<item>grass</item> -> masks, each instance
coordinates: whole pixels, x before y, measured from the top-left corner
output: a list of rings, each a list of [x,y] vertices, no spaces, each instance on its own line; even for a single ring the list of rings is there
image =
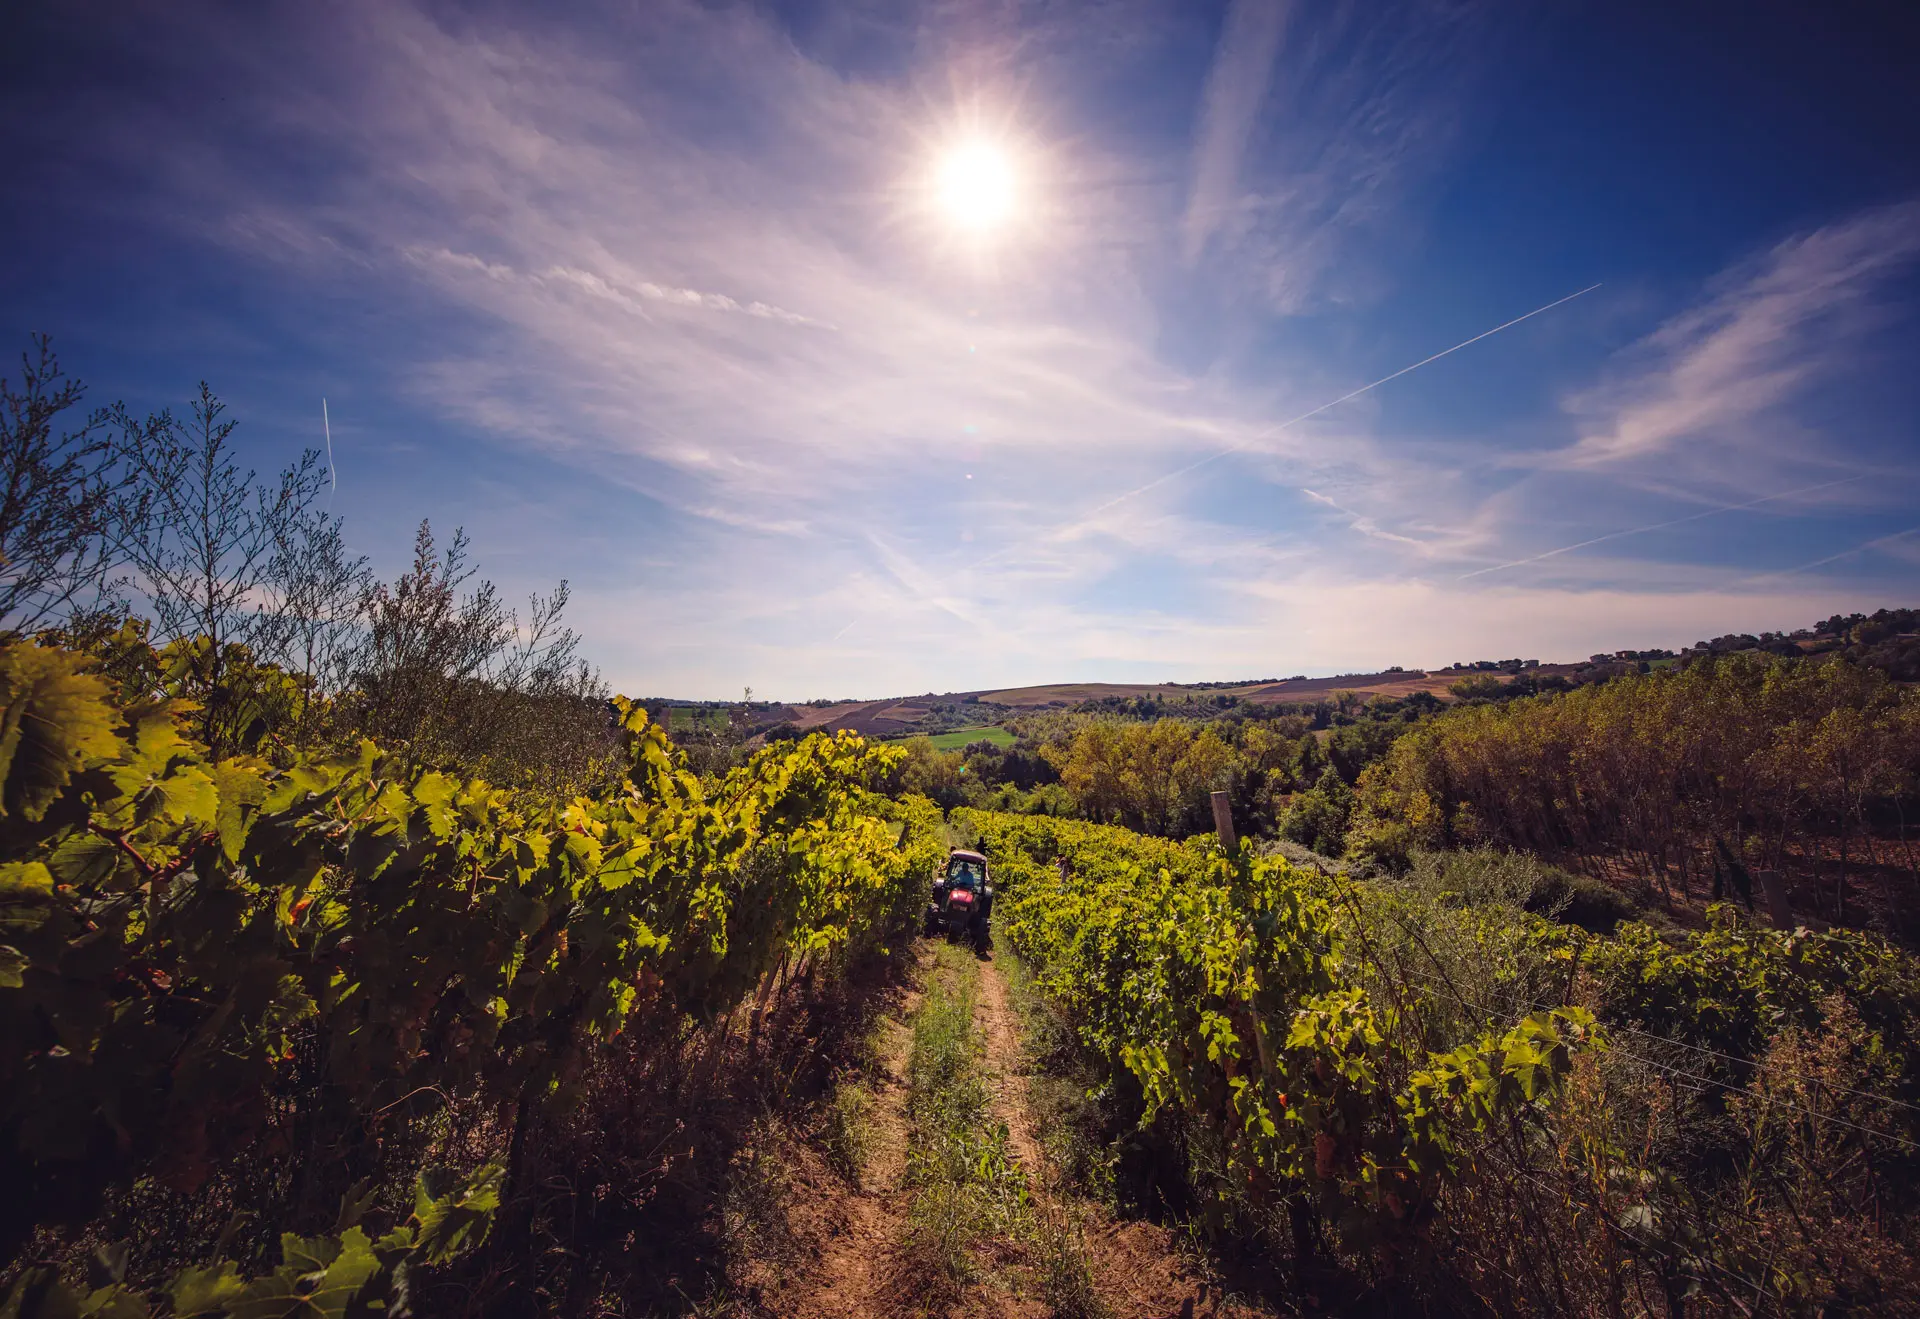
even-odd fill
[[[898,1282],[906,1297],[934,1310],[956,1303],[963,1287],[977,1279],[991,1239],[1023,1237],[1032,1202],[1025,1177],[1010,1155],[1007,1127],[993,1120],[981,1038],[972,1019],[980,969],[972,954],[944,943],[937,946],[936,962],[915,1020],[907,1065],[909,1134],[908,1179],[914,1190]]]
[[[974,743],[984,741],[1000,747],[1012,746],[1016,740],[1015,735],[1006,729],[994,725],[976,728],[956,730],[929,736],[929,740],[936,749],[946,751],[957,750]]]
[[[1087,1252],[1084,1215],[1071,1206],[1034,1195],[1025,1170],[1012,1159],[1008,1127],[993,1119],[983,1040],[974,1023],[974,1000],[980,973],[977,959],[960,949],[941,944],[933,978],[916,1020],[908,1063],[910,1135],[909,1176],[917,1189],[907,1234],[921,1277],[921,1300],[951,1302],[965,1283],[979,1279],[981,1259],[991,1259],[999,1246],[1027,1266],[1017,1270],[1021,1290],[1034,1286],[1055,1319],[1103,1319],[1108,1313],[1097,1294]]]
[[[790,1170],[781,1150],[785,1135],[771,1119],[758,1122],[748,1132],[748,1144],[735,1155],[722,1199],[722,1225],[731,1256],[783,1262],[790,1253],[791,1241],[785,1206],[791,1197]]]
[[[1050,1205],[1034,1216],[1032,1231],[1042,1296],[1056,1319],[1105,1319],[1109,1312],[1096,1291],[1087,1252],[1084,1217],[1067,1209]]]
[[[857,1186],[874,1145],[873,1114],[874,1103],[872,1095],[865,1085],[854,1080],[839,1086],[827,1110],[822,1138],[829,1164],[850,1182]]]
[[[890,1024],[884,1016],[876,1014],[864,1032],[852,1040],[825,1111],[820,1140],[829,1165],[856,1187],[860,1185],[877,1143],[875,1084],[881,1072]]]
[[[1025,1062],[1027,1100],[1044,1153],[1064,1189],[1114,1208],[1116,1152],[1105,1138],[1105,1120],[1093,1095],[1100,1090],[1102,1078],[1087,1067],[1075,1032],[1060,1012],[1047,1003],[1026,964],[1011,947],[1002,932],[994,932],[994,959],[1007,985],[1009,1002],[1019,1019]]]

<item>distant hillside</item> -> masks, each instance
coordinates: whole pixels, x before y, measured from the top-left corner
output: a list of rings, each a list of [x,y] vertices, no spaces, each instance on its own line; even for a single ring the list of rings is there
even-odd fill
[[[1435,670],[1393,668],[1371,673],[1223,682],[1177,683],[1066,682],[996,689],[790,705],[755,705],[746,722],[761,729],[789,723],[800,732],[850,730],[876,739],[994,725],[1020,714],[1148,697],[1176,715],[1182,705],[1221,705],[1244,701],[1258,706],[1316,701],[1338,692],[1399,698],[1423,692],[1448,703],[1459,698],[1454,688],[1465,681],[1518,685],[1521,692],[1575,685],[1649,667],[1682,663],[1695,656],[1753,650],[1785,655],[1842,653],[1904,682],[1920,681],[1920,609],[1883,609],[1871,614],[1836,615],[1793,633],[1729,634],[1676,651],[1623,649],[1578,661],[1551,663],[1519,659],[1466,661]],[[725,703],[663,702],[657,704],[727,708]]]

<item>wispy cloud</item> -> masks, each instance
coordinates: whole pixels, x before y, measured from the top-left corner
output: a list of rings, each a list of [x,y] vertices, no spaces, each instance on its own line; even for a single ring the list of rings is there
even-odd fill
[[[1190,266],[1197,259],[1225,216],[1241,203],[1241,165],[1269,90],[1274,64],[1292,7],[1292,0],[1234,0],[1222,30],[1218,48],[1205,84],[1193,165],[1193,177],[1183,224],[1185,259]]]
[[[1599,544],[1646,534],[1729,513],[1753,509],[1772,503],[1836,488],[1864,479],[1861,475],[1818,484],[1742,502],[1714,507],[1655,523],[1605,533],[1508,562],[1478,569],[1462,574],[1461,580],[1538,563]]]
[[[1307,7],[1298,12],[1292,0],[1236,0],[1229,12],[1204,86],[1190,171],[1192,181],[1180,229],[1184,265],[1207,267],[1222,286],[1285,314],[1304,314],[1329,302],[1366,302],[1378,298],[1386,283],[1374,244],[1405,236],[1410,220],[1402,204],[1416,186],[1442,167],[1476,79],[1490,55],[1479,4]]]
[[[1920,533],[1920,526],[1913,526],[1885,535],[1875,537],[1835,553],[1789,568],[1744,579],[1741,585],[1749,585],[1802,574],[1865,554],[1886,550],[1905,550],[1910,548],[1912,538]],[[1912,556],[1903,553],[1897,556],[1910,561]]]
[[[555,266],[532,278],[571,284],[595,296],[631,306],[633,298],[716,311],[740,314],[797,325],[834,328],[822,321],[756,300],[744,304],[727,295],[658,284],[643,280],[626,285],[616,284],[595,272],[564,266]]]
[[[1781,242],[1763,255],[1720,276],[1711,298],[1671,319],[1629,354],[1617,379],[1569,398],[1568,409],[1580,422],[1579,439],[1569,447],[1539,456],[1541,464],[1566,468],[1616,468],[1652,460],[1668,462],[1676,449],[1691,449],[1685,463],[1696,470],[1728,462],[1732,451],[1753,450],[1764,435],[1763,419],[1805,388],[1843,374],[1858,358],[1865,333],[1880,321],[1878,300],[1889,281],[1920,256],[1920,203],[1909,202],[1861,214]],[[1720,475],[1735,486],[1757,474],[1723,467]]]
[[[605,524],[577,608],[612,676],[646,692],[868,695],[1084,676],[1198,677],[1441,662],[1488,652],[1554,655],[1800,622],[1844,604],[1814,572],[1870,557],[1841,547],[1876,532],[1875,559],[1911,552],[1903,518],[1791,551],[1809,565],[1793,582],[1745,582],[1750,566],[1652,553],[1664,533],[1748,508],[1774,519],[1894,500],[1855,446],[1794,443],[1798,401],[1858,360],[1890,280],[1920,248],[1915,205],[1840,219],[1737,264],[1615,361],[1555,362],[1563,380],[1600,381],[1480,428],[1420,408],[1428,380],[1476,379],[1490,352],[1593,320],[1602,298],[1585,298],[1473,351],[1383,374],[1527,305],[1461,325],[1447,306],[1422,321],[1456,328],[1401,356],[1406,329],[1367,312],[1419,222],[1418,183],[1442,165],[1479,49],[1476,5],[1313,8],[1238,0],[1211,46],[1211,69],[1165,95],[1184,122],[1149,144],[1061,134],[1035,221],[980,262],[962,260],[913,194],[957,100],[1005,98],[1007,115],[1046,124],[1048,94],[1096,24],[1070,10],[1051,39],[1006,39],[964,79],[925,52],[996,17],[880,7],[898,65],[833,67],[764,8],[675,1],[590,8],[560,24],[411,4],[353,0],[294,20],[228,14],[154,37],[188,70],[213,50],[258,138],[185,131],[162,116],[124,130],[146,154],[183,153],[167,213],[307,292],[388,314],[410,333],[378,370],[446,427],[449,469],[482,444],[604,496]],[[530,516],[492,530],[530,574],[576,576],[565,528]],[[1118,160],[1156,188],[1079,187]],[[1157,13],[1155,32],[1198,20],[1174,0],[1127,0]]]

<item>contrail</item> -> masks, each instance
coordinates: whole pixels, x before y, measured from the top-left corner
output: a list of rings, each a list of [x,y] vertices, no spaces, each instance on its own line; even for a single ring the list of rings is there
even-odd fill
[[[1606,541],[1663,529],[1729,512],[1753,508],[1769,502],[1856,482],[1865,478],[1863,474],[1856,476],[1778,493],[1742,503],[1713,508],[1667,521],[1608,533],[1583,541],[1510,562],[1491,566],[1463,574],[1458,580],[1465,580],[1482,575],[1534,563]]]
[[[1272,436],[1330,409],[1505,330],[1562,305],[1602,286],[1596,283],[1512,319],[1287,420],[1269,427],[1234,445],[1167,473],[1141,486],[1114,497],[1082,515],[1074,525],[1079,526],[1115,506]],[[973,565],[980,568],[1008,551],[1003,550]]]
[[[1903,530],[1869,540],[1850,549],[1792,568],[1766,573],[1744,579],[1734,585],[1743,585],[1755,582],[1802,573],[1920,533],[1920,526],[1914,526]]]
[[[337,474],[331,449],[330,426],[326,400],[323,395],[323,428],[325,436],[330,477],[329,510],[332,496],[337,490]]]

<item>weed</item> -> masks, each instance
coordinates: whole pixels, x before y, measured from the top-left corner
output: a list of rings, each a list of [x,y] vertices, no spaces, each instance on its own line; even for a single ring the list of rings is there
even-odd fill
[[[872,1151],[874,1135],[872,1121],[874,1105],[872,1094],[864,1084],[849,1081],[841,1086],[828,1106],[822,1138],[828,1161],[836,1171],[857,1185]]]
[[[1050,1207],[1032,1216],[1031,1231],[1042,1295],[1056,1319],[1104,1319],[1109,1312],[1095,1290],[1087,1255],[1084,1220],[1069,1211]]]
[[[790,1196],[791,1173],[780,1148],[784,1136],[772,1121],[764,1118],[750,1129],[747,1143],[734,1155],[727,1176],[721,1204],[723,1229],[731,1258],[781,1262],[790,1252],[791,1234],[785,1208]]]
[[[1001,935],[995,938],[995,962],[1008,986],[1008,999],[1020,1019],[1028,1106],[1048,1163],[1062,1185],[1111,1207],[1115,1201],[1115,1151],[1098,1095],[1102,1077],[1089,1065],[1075,1031],[1058,1010],[1046,1001],[1026,966]]]
[[[1023,1240],[1033,1204],[1024,1173],[1011,1157],[1007,1126],[992,1120],[981,1038],[972,1021],[980,967],[974,957],[944,944],[937,949],[935,967],[915,1020],[907,1065],[909,1122],[908,1180],[915,1190],[899,1265],[901,1289],[922,1306],[936,1307],[956,1301],[961,1287],[977,1279],[995,1240]]]

